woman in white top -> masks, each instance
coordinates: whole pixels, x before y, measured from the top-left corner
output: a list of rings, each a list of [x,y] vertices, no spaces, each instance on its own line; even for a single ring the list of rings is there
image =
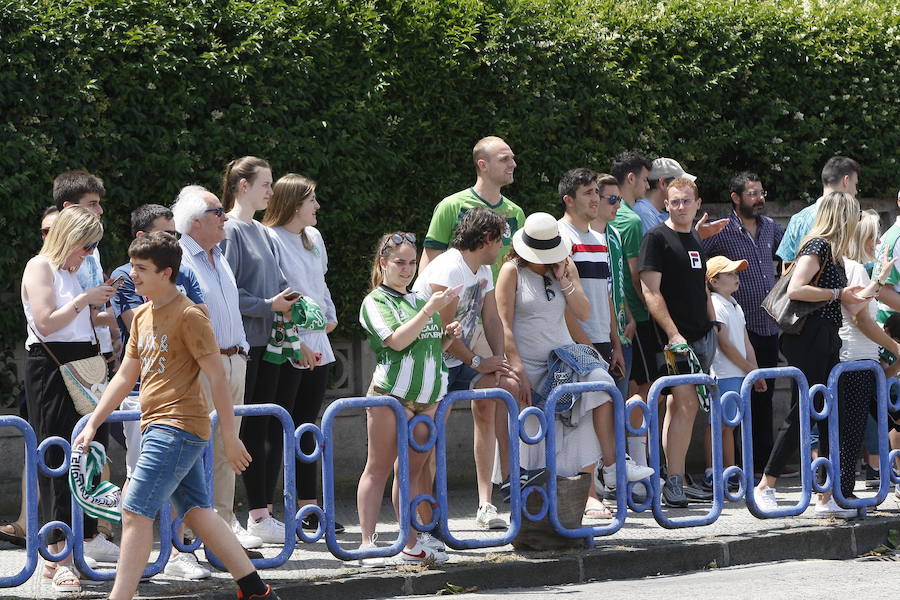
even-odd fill
[[[25,386],[29,420],[37,435],[38,442],[48,437],[59,436],[68,440],[81,415],[77,413],[60,374],[58,365],[41,342],[45,344],[62,364],[99,354],[91,323],[91,313],[96,307],[105,305],[116,290],[108,282],[83,291],[75,274],[85,258],[93,252],[103,235],[103,229],[99,219],[93,212],[78,206],[70,206],[62,211],[45,239],[41,252],[28,262],[24,271],[21,292],[21,299],[27,323]],[[40,505],[43,521],[57,520],[71,525],[71,497],[66,477],[48,477],[41,475],[39,479],[40,489]],[[73,567],[71,554],[58,564],[46,563],[44,576],[52,579],[56,591],[78,592],[81,588],[78,571]],[[65,539],[59,530],[53,530],[47,538],[51,552],[59,552],[65,547]],[[58,465],[65,460],[60,446],[53,446],[45,455],[47,465]],[[84,524],[85,540],[96,535],[96,520],[85,517]]]
[[[315,357],[315,369],[295,368],[292,373],[282,375],[276,397],[291,415],[296,426],[317,421],[324,400],[328,380],[329,366],[336,359],[327,335],[337,326],[336,311],[325,278],[328,260],[323,238],[316,228],[319,205],[315,192],[315,182],[303,176],[291,173],[282,177],[276,182],[262,222],[277,250],[279,265],[289,287],[318,304],[325,315],[326,325],[324,330],[301,330],[300,335],[304,354],[308,353]],[[317,502],[317,486],[318,468],[316,464],[297,461],[297,497],[299,507]],[[301,439],[301,447],[307,455],[315,449],[315,438],[307,433]],[[312,531],[318,530],[318,518],[314,515],[301,520],[303,528]],[[343,526],[335,522],[336,533],[343,532]]]
[[[865,371],[845,373],[840,379],[837,403],[840,443],[840,487],[845,498],[853,497],[856,464],[864,438],[867,416],[874,407],[876,381],[872,373]],[[846,306],[842,306],[843,322],[839,332],[842,343],[840,361],[872,360],[878,363],[880,345],[896,355],[900,347],[875,321],[877,308],[875,303],[870,301],[857,310],[848,310]],[[877,289],[872,289],[872,281],[863,263],[874,262],[875,246],[879,236],[879,214],[873,210],[865,210],[862,215],[844,262],[849,287],[858,286],[877,293]],[[849,516],[855,516],[857,511],[840,509],[829,494],[824,496],[833,512],[839,511]],[[887,277],[891,263],[878,269],[881,278]],[[879,288],[884,285],[879,278],[876,284]],[[819,427],[826,426],[821,421]]]

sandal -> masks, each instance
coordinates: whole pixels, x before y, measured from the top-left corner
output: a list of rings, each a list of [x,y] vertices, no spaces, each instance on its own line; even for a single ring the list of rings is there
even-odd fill
[[[599,505],[584,508],[583,515],[588,518],[597,519],[611,519],[613,516],[608,507],[600,500]]]
[[[53,587],[56,592],[65,593],[79,593],[83,590],[76,571],[71,567],[63,565],[55,567],[55,573],[52,579]]]
[[[26,545],[25,532],[17,522],[13,521],[2,525],[2,527],[11,527],[14,533],[9,533],[0,528],[0,539],[19,547],[25,547]]]

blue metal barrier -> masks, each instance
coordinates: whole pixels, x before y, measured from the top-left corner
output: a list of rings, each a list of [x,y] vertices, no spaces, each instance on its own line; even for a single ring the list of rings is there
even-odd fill
[[[713,494],[711,508],[704,514],[671,518],[664,512],[660,497],[660,425],[657,419],[660,396],[665,389],[680,385],[715,384],[714,379],[704,374],[661,377],[651,387],[647,404],[637,401],[625,402],[619,390],[608,382],[584,382],[561,385],[550,394],[544,410],[531,406],[520,411],[511,394],[498,388],[447,393],[438,406],[434,419],[421,414],[409,420],[402,404],[390,396],[349,398],[334,401],[324,413],[321,427],[308,423],[296,427],[283,407],[272,404],[236,406],[236,416],[278,418],[283,438],[285,540],[278,555],[253,561],[257,568],[274,568],[288,561],[299,539],[308,544],[324,538],[329,551],[340,560],[395,556],[401,551],[412,528],[433,532],[452,549],[468,549],[507,545],[519,534],[523,518],[538,520],[547,517],[555,531],[566,538],[584,538],[592,546],[596,537],[612,535],[625,524],[629,507],[637,513],[651,508],[656,521],[666,529],[710,525],[721,515],[725,501],[745,497],[748,510],[759,519],[801,515],[809,506],[813,491],[832,491],[838,505],[865,513],[866,508],[880,504],[900,477],[891,467],[900,456],[900,450],[889,451],[888,411],[900,411],[900,380],[886,379],[880,366],[872,360],[837,364],[830,374],[827,385],[809,386],[801,371],[792,367],[758,369],[746,376],[740,391],[712,396],[710,422],[712,442]],[[351,550],[341,547],[335,533],[335,446],[333,433],[335,418],[344,410],[385,406],[395,414],[400,500],[397,539],[389,546]],[[502,535],[472,539],[459,539],[450,531],[447,461],[447,420],[454,403],[466,400],[478,402],[498,398],[507,408],[511,510],[509,529]],[[561,524],[558,513],[555,408],[562,394],[596,392],[608,393],[612,401],[616,450],[616,509],[614,518],[608,525],[568,529]],[[798,411],[800,434],[801,497],[797,504],[769,511],[758,506],[752,493],[754,478],[751,393],[756,380],[790,378],[799,390]],[[65,477],[69,466],[70,442],[56,436],[37,443],[33,429],[20,417],[0,416],[0,427],[14,427],[22,433],[25,451],[24,470],[27,527],[25,565],[17,574],[0,578],[0,587],[20,586],[35,573],[39,555],[56,562],[71,553],[79,570],[91,579],[110,580],[115,576],[115,569],[92,570],[84,561],[83,514],[79,504],[72,500],[72,526],[57,521],[38,526],[37,476]],[[853,372],[870,372],[875,377],[881,480],[877,495],[869,498],[845,498],[840,491],[840,434],[837,404],[840,376]],[[644,482],[649,490],[647,500],[638,506],[632,495],[635,482],[626,481],[626,435],[649,435],[649,462],[656,474]],[[309,463],[321,461],[323,507],[311,505],[296,510],[295,459]],[[543,444],[549,478],[545,487],[531,486],[521,490],[519,478],[520,458],[519,440],[527,444]],[[435,495],[425,494],[410,498],[409,450],[435,453],[436,466]],[[160,512],[160,550],[158,558],[143,570],[146,578],[164,570],[172,545],[181,550],[197,548],[199,540],[186,549],[176,534],[181,519],[172,519],[169,502]],[[722,426],[741,427],[743,467],[723,467]],[[829,431],[828,454],[811,461],[810,432],[812,420],[823,420]],[[49,533],[58,527],[68,543],[63,551],[53,555],[46,546]],[[47,466],[44,455],[54,444],[63,450],[65,458],[61,465]],[[204,455],[208,489],[213,490],[213,438]],[[415,510],[421,502],[430,502],[434,508],[431,523],[419,523]],[[306,534],[299,525],[301,519],[314,514],[319,517],[319,531]],[[542,498],[541,509],[533,515],[525,509],[526,498],[534,492]],[[107,422],[139,419],[139,411],[113,411]],[[307,432],[316,438],[316,447],[309,455],[302,453],[299,441]],[[635,429],[627,418],[631,410],[643,410],[645,424]],[[412,433],[421,423],[428,427],[428,436],[421,444]],[[727,490],[727,480],[737,474],[742,482],[737,493]],[[536,418],[541,426],[536,434],[529,434],[524,425],[529,418]],[[225,568],[207,547],[206,557],[215,568]],[[825,483],[819,486],[813,475],[821,467],[827,475]],[[74,428],[72,439],[78,436],[86,423],[86,416]],[[725,417],[731,404],[739,409],[733,418]],[[823,409],[816,410],[814,401],[821,393]],[[213,430],[218,424],[217,414],[211,413]]]

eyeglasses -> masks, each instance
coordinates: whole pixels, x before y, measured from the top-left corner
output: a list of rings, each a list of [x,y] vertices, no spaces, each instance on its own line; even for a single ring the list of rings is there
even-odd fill
[[[416,244],[416,237],[413,233],[405,232],[395,233],[390,235],[383,245],[380,253],[383,253],[388,246],[388,244],[392,242],[396,246],[401,244],[406,241],[414,245]]]
[[[217,217],[222,217],[224,213],[224,208],[220,206],[215,208],[205,210],[204,213],[215,213],[216,218]]]
[[[90,244],[83,246],[84,251],[89,253],[94,251],[98,246],[98,242],[95,242]]]
[[[675,201],[668,199],[665,201],[673,208],[678,208],[683,206],[686,207],[691,206],[695,201],[694,199],[690,198],[683,201]]]
[[[164,230],[163,232],[173,236],[178,241],[181,237],[181,233],[175,230]]]
[[[617,195],[602,195],[602,194],[598,196],[602,199],[606,199],[610,205],[614,205],[622,201],[622,197]]]
[[[545,293],[547,301],[552,301],[555,296],[555,292],[552,288],[552,281],[548,275],[542,275],[543,280]]]
[[[763,190],[749,190],[742,193],[749,198],[754,198],[758,197],[765,198],[767,197],[767,191]]]

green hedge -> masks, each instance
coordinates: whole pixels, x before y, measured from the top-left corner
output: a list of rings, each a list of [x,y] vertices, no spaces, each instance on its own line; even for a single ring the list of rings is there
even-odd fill
[[[330,286],[338,304],[343,334],[357,334],[356,318],[374,238],[384,230],[401,228],[424,234],[432,208],[440,198],[473,183],[470,148],[481,135],[498,134],[509,140],[518,158],[517,181],[507,193],[527,210],[556,209],[555,184],[563,170],[584,164],[604,171],[615,152],[629,148],[676,157],[699,176],[706,201],[722,199],[729,175],[742,167],[760,171],[778,201],[816,195],[817,174],[827,157],[841,152],[863,163],[862,187],[866,195],[885,195],[895,190],[900,130],[900,10],[894,0],[813,2],[680,0],[661,2],[597,0],[324,0],[233,2],[214,0],[172,3],[159,0],[19,0],[0,4],[0,195],[4,202],[0,225],[8,241],[0,251],[0,292],[8,309],[0,313],[0,338],[8,346],[24,337],[17,289],[22,266],[39,245],[37,217],[50,200],[51,178],[62,169],[88,168],[106,181],[104,262],[110,269],[123,260],[129,210],[143,202],[170,203],[179,187],[195,181],[216,190],[219,171],[228,159],[248,153],[268,158],[278,174],[296,171],[319,180],[320,224],[331,254]]]

